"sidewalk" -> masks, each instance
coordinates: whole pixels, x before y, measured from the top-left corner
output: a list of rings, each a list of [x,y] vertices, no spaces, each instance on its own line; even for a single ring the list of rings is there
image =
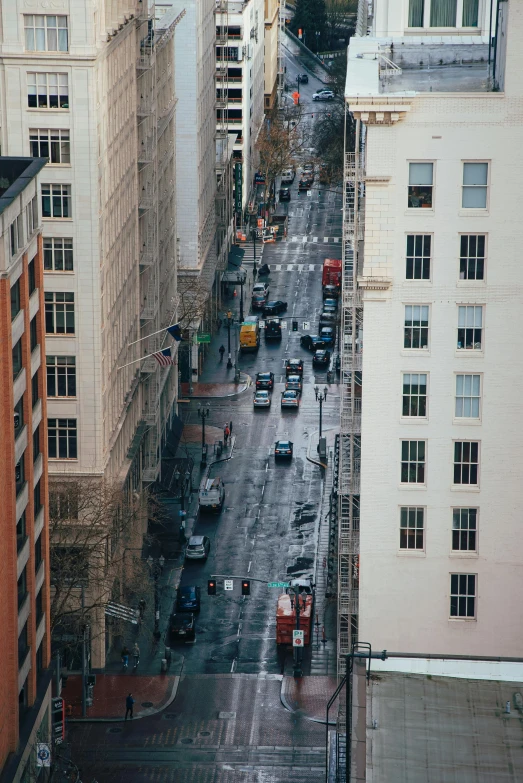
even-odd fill
[[[216,398],[232,397],[245,391],[250,387],[252,380],[249,376],[244,373],[240,373],[240,380],[239,384],[231,383],[194,383],[192,386],[192,392],[190,395],[190,390],[189,383],[181,383],[182,392],[187,402],[191,399]],[[234,369],[229,371],[234,375]],[[184,400],[179,400],[179,403],[184,402]]]
[[[61,692],[66,704],[66,718],[70,721],[123,721],[125,714],[125,703],[127,695],[131,692],[135,701],[134,708],[134,719],[144,718],[164,710],[175,698],[179,681],[179,676],[150,676],[130,673],[114,675],[97,674],[92,707],[88,707],[88,717],[82,719],[81,675],[72,675],[67,678],[67,682]]]
[[[333,676],[312,676],[297,678],[286,676],[282,681],[280,696],[281,702],[286,709],[294,713],[300,713],[305,718],[314,722],[325,723],[326,719],[326,710],[328,702],[338,686],[337,678]],[[329,709],[329,725],[335,725],[338,712],[338,698]]]

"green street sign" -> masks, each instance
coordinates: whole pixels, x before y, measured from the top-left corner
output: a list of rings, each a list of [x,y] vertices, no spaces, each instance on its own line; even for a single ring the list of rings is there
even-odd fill
[[[271,582],[267,584],[269,588],[285,588],[289,587],[290,582]]]
[[[211,341],[211,337],[210,333],[201,333],[196,335],[197,341],[197,343],[210,343]]]

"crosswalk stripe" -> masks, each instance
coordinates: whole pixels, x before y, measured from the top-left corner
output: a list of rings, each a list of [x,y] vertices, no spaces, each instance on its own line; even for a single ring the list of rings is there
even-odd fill
[[[298,236],[292,236],[290,240],[292,242],[298,242]]]
[[[340,240],[340,238],[338,237],[336,237],[332,240],[336,243],[338,243]]]
[[[308,237],[307,236],[303,236],[302,239],[302,243],[307,243],[308,239]]]
[[[317,265],[315,264],[309,264],[309,271],[315,271]]]
[[[322,264],[311,264],[304,265],[296,264],[269,264],[270,270],[276,272],[284,270],[289,272],[302,270],[308,267],[308,271],[312,272],[322,269]]]
[[[277,271],[281,271],[282,268],[282,264],[277,264],[275,265],[270,265],[272,269],[273,266],[274,266],[274,270]]]
[[[318,241],[318,237],[313,237],[312,241],[314,242],[312,243],[317,243]]]
[[[324,243],[328,243],[329,239],[328,237],[324,237]]]

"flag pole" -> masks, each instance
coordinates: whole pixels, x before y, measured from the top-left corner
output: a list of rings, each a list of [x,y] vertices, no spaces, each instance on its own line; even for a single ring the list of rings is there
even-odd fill
[[[154,336],[158,334],[166,332],[170,326],[174,326],[173,325],[172,323],[169,327],[166,327],[156,332],[150,334],[137,340],[130,343],[129,343],[127,347],[129,347],[152,336]]]
[[[141,357],[126,364],[117,368],[118,371],[138,362],[140,362],[143,360],[151,357],[155,355],[153,354],[159,352],[155,352],[148,355]]]

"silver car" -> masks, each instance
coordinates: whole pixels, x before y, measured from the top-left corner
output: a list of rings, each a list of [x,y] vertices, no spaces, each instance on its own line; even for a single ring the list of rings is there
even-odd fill
[[[254,397],[253,403],[254,407],[271,407],[271,397],[269,391],[263,390],[259,390],[255,392]]]
[[[206,561],[210,550],[210,541],[208,537],[204,536],[191,536],[188,542],[185,554],[186,559],[202,560]]]

